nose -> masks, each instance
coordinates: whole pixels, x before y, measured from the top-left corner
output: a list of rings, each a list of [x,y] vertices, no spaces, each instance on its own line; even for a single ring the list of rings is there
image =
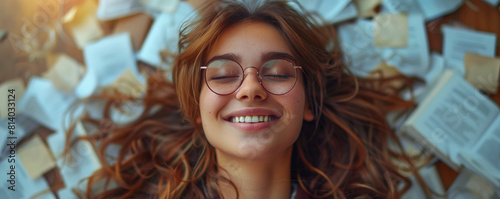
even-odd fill
[[[244,71],[245,71],[249,69],[254,69],[257,71],[254,73],[248,73],[244,74],[244,78],[242,84],[241,84],[239,89],[236,94],[236,99],[241,100],[252,101],[263,100],[267,98],[267,93],[264,89],[260,83],[260,81],[258,75],[259,70],[257,68],[253,67],[249,67],[244,69]]]

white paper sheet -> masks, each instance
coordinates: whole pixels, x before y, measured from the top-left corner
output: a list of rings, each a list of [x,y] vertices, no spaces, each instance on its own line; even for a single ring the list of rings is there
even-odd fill
[[[437,171],[435,167],[431,165],[432,166],[427,166],[420,169],[419,173],[423,179],[432,190],[438,194],[444,195],[445,191],[440,179]],[[402,199],[403,199],[426,198],[423,190],[416,179],[413,175],[410,178],[411,182],[412,180],[412,185],[408,191],[402,197]],[[435,195],[434,195],[430,198],[435,199],[440,199],[443,198]]]
[[[422,14],[422,11],[418,5],[417,0],[383,0],[382,3],[382,8],[380,12],[383,13],[397,13],[416,14]]]
[[[495,6],[499,4],[500,0],[482,0],[488,3],[493,6]]]
[[[321,18],[317,21],[325,21],[329,23],[335,23],[355,17],[358,13],[354,4],[349,0],[332,1],[326,0],[298,0],[297,2],[301,5],[303,9],[300,8],[297,4],[293,2],[289,2],[289,5],[293,7],[297,10],[303,12],[308,12],[318,14]]]
[[[52,153],[56,157],[57,165],[60,171],[63,180],[67,188],[78,188],[81,190],[85,190],[87,181],[80,182],[80,180],[90,176],[94,171],[102,167],[94,150],[89,142],[83,140],[75,143],[70,150],[69,155],[71,161],[69,162],[61,155],[64,149],[66,136],[64,131],[57,131],[48,137],[47,141]],[[87,135],[81,123],[78,123],[73,134],[72,139],[80,136]],[[66,192],[67,195],[73,195],[72,193]]]
[[[100,86],[105,86],[110,84],[118,78],[126,69],[130,69],[138,77],[141,82],[145,82],[144,78],[139,74],[135,58],[129,33],[122,33],[110,36],[88,45],[84,49],[84,56],[87,67],[86,73],[75,90],[76,95],[81,98],[87,97],[94,93],[95,89]]]
[[[463,77],[465,74],[465,69],[463,64],[465,53],[469,52],[492,57],[495,55],[496,41],[496,34],[491,33],[461,29],[450,27],[445,25],[441,27],[444,34],[443,45],[443,55],[445,59],[446,63],[446,67],[454,71],[458,74]]]
[[[338,0],[334,1],[328,0],[321,0],[317,8],[316,7],[316,11],[328,21],[332,20],[341,13],[342,9],[343,11],[350,2],[351,4],[351,0]]]
[[[450,13],[456,10],[463,4],[463,0],[417,0],[418,4],[420,7],[423,13],[426,20],[431,20],[442,16]]]
[[[97,17],[101,20],[111,20],[127,16],[144,11],[144,8],[141,3],[140,0],[99,0],[99,3],[97,11]]]
[[[434,82],[444,70],[445,68],[444,62],[444,58],[439,54],[435,52],[434,51],[431,55],[430,60],[430,66],[423,76],[423,79],[429,84],[427,85],[432,84],[433,80]]]
[[[148,7],[163,12],[171,13],[175,12],[179,5],[180,1],[181,0],[142,0]]]
[[[52,83],[48,80],[36,77],[32,77],[28,85],[24,96],[18,104],[19,111],[24,114],[29,115],[33,119],[43,125],[54,130],[61,129],[63,128],[63,120],[66,116],[66,112],[70,106],[77,99],[74,95],[61,91],[54,87]],[[78,115],[78,112],[74,113]]]
[[[19,159],[16,160],[15,167],[15,191],[8,190],[8,187],[11,186],[9,182],[6,178],[11,176],[6,174],[11,171],[10,170],[11,163],[9,163],[7,158],[3,158],[0,162],[0,168],[2,168],[2,179],[0,182],[1,187],[0,192],[0,196],[3,198],[14,199],[29,199],[36,194],[41,193],[44,191],[49,189],[49,185],[44,178],[39,178],[35,180],[31,180],[28,174],[21,163],[18,163]],[[45,192],[35,199],[55,199],[55,196],[50,192]]]
[[[50,70],[44,73],[43,77],[50,80],[55,87],[65,92],[72,93],[83,75],[84,69],[78,62],[67,55],[62,54],[57,57],[57,59]]]
[[[16,128],[14,132],[15,132],[14,136],[19,140],[20,140],[27,135],[33,132],[34,132],[35,129],[39,127],[39,124],[31,119],[27,115],[21,114],[16,114],[15,123],[16,121]],[[0,132],[3,133],[7,134],[8,133],[3,130],[8,128],[8,120],[6,119],[0,119]],[[10,151],[7,147],[3,147],[5,148],[0,149],[0,158],[8,155]],[[0,146],[4,144],[7,140],[7,136],[0,136]]]
[[[424,21],[422,16],[417,14],[409,14],[408,17],[408,46],[403,48],[393,48],[385,49],[384,58],[388,65],[394,66],[402,73],[408,76],[414,76],[422,78],[426,75],[424,71],[427,71],[430,63],[428,41]]]
[[[355,18],[358,14],[358,12],[354,3],[349,3],[338,15],[330,19],[329,18],[329,22],[333,24],[336,23],[350,19]]]
[[[162,65],[162,60],[160,56],[160,51],[165,50],[175,53],[177,52],[178,37],[181,24],[191,16],[196,14],[193,9],[188,3],[183,1],[179,3],[178,9],[173,13],[163,13],[156,18],[146,38],[140,51],[138,52],[137,57],[140,60],[150,65],[158,67],[171,69],[166,65]]]
[[[82,4],[77,7],[73,14],[72,12],[68,13],[73,15],[67,15],[66,15],[65,19],[66,25],[68,25],[74,40],[76,44],[79,48],[82,48],[89,43],[96,40],[104,35],[104,31],[103,31],[95,14],[97,8],[96,1],[90,0],[84,0]]]
[[[344,59],[345,62],[350,68],[353,73],[358,76],[367,76],[382,60],[381,53],[380,49],[376,49],[374,46],[373,33],[373,22],[370,20],[358,19],[355,23],[339,26],[338,30],[341,46],[345,56]]]
[[[31,179],[38,179],[44,174],[52,169],[56,166],[55,162],[50,153],[46,145],[42,140],[42,139],[39,135],[35,134],[35,135],[31,137],[28,141],[21,145],[17,152],[18,158],[23,165]]]

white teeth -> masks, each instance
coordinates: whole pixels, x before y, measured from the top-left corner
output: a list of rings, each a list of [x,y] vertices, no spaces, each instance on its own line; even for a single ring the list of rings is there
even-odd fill
[[[271,117],[267,116],[236,116],[231,119],[231,121],[234,123],[251,123],[266,122],[270,121]]]

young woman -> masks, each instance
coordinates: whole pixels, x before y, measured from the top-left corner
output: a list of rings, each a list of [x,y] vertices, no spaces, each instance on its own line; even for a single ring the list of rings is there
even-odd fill
[[[101,146],[98,150],[104,167],[89,178],[88,197],[94,184],[103,179],[116,181],[118,186],[101,193],[96,198],[323,198],[398,198],[409,186],[409,180],[398,173],[396,168],[391,162],[391,158],[409,160],[406,155],[391,153],[388,147],[389,140],[397,141],[396,136],[385,120],[385,113],[400,108],[407,108],[413,105],[381,91],[380,81],[356,79],[343,64],[331,27],[319,28],[317,24],[282,1],[268,1],[250,5],[225,0],[213,8],[199,11],[200,17],[183,27],[180,34],[179,51],[174,63],[173,74],[173,85],[161,78],[150,78],[148,91],[143,99],[146,109],[139,120],[126,126],[100,135]],[[116,164],[108,165],[105,160],[105,150],[111,143],[123,145]],[[397,189],[400,182],[405,183],[405,190]]]

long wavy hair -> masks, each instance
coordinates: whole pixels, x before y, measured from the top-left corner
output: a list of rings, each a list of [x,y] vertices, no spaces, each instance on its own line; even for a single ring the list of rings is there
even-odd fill
[[[98,141],[100,145],[96,149],[103,167],[88,178],[87,197],[93,197],[92,190],[99,181],[113,181],[117,184],[97,194],[97,198],[220,198],[221,183],[228,183],[237,188],[230,180],[219,175],[220,168],[217,164],[214,149],[206,139],[199,121],[199,97],[203,81],[199,67],[206,62],[205,57],[223,31],[232,25],[246,21],[257,21],[266,23],[276,28],[286,40],[299,65],[303,66],[306,97],[314,116],[313,122],[304,122],[299,136],[293,147],[291,171],[292,181],[297,183],[312,198],[353,198],[360,197],[383,198],[399,198],[410,186],[410,180],[400,173],[391,160],[398,159],[408,163],[414,173],[418,176],[409,157],[405,153],[389,150],[389,141],[399,144],[397,137],[384,117],[389,112],[411,108],[415,104],[400,99],[396,94],[398,90],[392,89],[388,83],[401,77],[369,79],[356,78],[342,62],[342,55],[332,26],[319,26],[314,17],[303,14],[282,1],[265,1],[249,4],[232,1],[223,1],[199,10],[199,17],[183,25],[180,32],[179,51],[173,64],[173,84],[168,82],[160,73],[154,73],[148,79],[148,90],[142,99],[125,98],[121,96],[104,96],[108,101],[105,112],[105,118],[109,118],[109,107],[128,100],[139,100],[146,108],[139,119],[126,125],[114,128],[107,128],[90,138],[94,142]],[[112,143],[122,146],[115,162],[110,165],[106,159],[106,150]],[[404,182],[404,188],[397,187]]]

